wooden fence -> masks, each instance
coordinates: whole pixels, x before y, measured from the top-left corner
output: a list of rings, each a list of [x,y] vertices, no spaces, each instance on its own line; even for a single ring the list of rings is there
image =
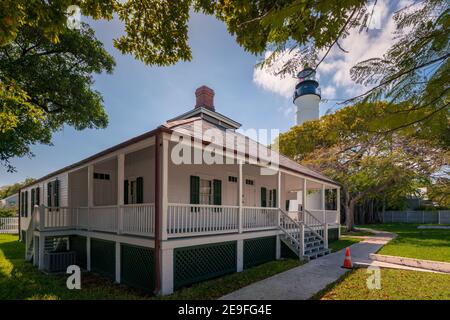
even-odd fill
[[[4,233],[13,234],[18,234],[19,230],[19,218],[17,217],[0,217],[0,234],[6,234]]]
[[[408,223],[431,224],[450,224],[450,210],[440,210],[436,211],[385,211],[382,215],[383,223]]]

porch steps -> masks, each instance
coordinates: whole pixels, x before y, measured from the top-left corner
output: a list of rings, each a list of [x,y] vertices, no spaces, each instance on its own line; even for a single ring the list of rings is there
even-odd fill
[[[308,261],[314,259],[324,256],[332,252],[330,251],[332,250],[324,248],[324,243],[322,239],[311,232],[305,232],[304,237],[305,248],[303,258]]]
[[[280,238],[287,246],[292,251],[300,258],[307,261],[332,253],[330,249],[325,248],[324,239],[310,227],[289,217],[285,212],[280,209],[280,229],[285,233]],[[301,239],[300,237],[302,231],[304,244],[303,253],[301,250]],[[306,214],[310,214],[307,211]]]

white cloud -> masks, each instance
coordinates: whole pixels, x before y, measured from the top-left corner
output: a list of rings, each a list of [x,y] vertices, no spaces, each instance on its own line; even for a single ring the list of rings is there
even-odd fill
[[[336,92],[336,88],[333,86],[324,86],[326,87],[322,87],[321,90],[322,97],[325,99],[331,99],[335,97]]]
[[[292,97],[297,79],[290,76],[281,77],[274,74],[274,71],[279,69],[284,63],[294,55],[288,54],[284,54],[275,62],[269,67],[266,66],[262,68],[256,66],[253,73],[253,82],[267,91],[275,93],[287,98]],[[266,52],[265,57],[266,58],[270,57],[271,52]]]
[[[331,50],[329,54],[319,67],[317,76],[321,78],[321,82],[327,82],[327,86],[322,88],[322,93],[325,98],[334,98],[343,99],[352,97],[369,89],[350,80],[350,69],[359,62],[374,57],[381,57],[392,44],[394,39],[395,23],[392,17],[392,12],[406,5],[409,0],[399,1],[396,8],[390,10],[388,0],[378,0],[374,9],[374,16],[377,19],[370,24],[376,27],[380,27],[380,29],[359,32],[359,29],[354,29],[349,36],[339,42],[341,46],[350,52],[346,53],[335,47]],[[291,97],[296,83],[296,79],[286,77],[283,79],[273,75],[272,68],[270,70],[256,68],[253,74],[253,81],[259,86],[267,90],[285,97]],[[273,67],[275,69],[283,64],[290,57],[286,53]]]

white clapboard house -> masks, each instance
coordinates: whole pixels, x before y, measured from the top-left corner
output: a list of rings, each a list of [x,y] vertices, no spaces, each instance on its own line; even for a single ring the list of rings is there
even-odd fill
[[[237,272],[256,265],[285,256],[295,256],[301,259],[313,259],[329,253],[328,242],[339,237],[339,185],[330,179],[266,148],[236,131],[240,127],[239,123],[215,111],[213,100],[214,92],[203,85],[196,92],[197,103],[194,109],[168,121],[157,128],[41,178],[21,189],[19,198],[21,239],[26,243],[26,258],[40,269],[49,272],[64,272],[69,264],[77,264],[82,268],[112,278],[117,282],[162,294],[169,294],[180,287],[228,273]],[[201,158],[202,152],[213,150],[216,162],[209,163]],[[254,149],[262,151],[272,159],[278,158],[276,165],[267,161],[268,157],[254,156]],[[234,148],[223,148],[222,137]],[[198,136],[195,131],[199,129],[205,134]],[[200,163],[194,160],[199,151]]]

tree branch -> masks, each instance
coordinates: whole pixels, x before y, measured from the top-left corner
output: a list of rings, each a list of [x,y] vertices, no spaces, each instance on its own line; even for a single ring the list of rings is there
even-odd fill
[[[364,93],[354,97],[346,100],[338,104],[346,104],[363,97],[368,95],[368,94],[381,87],[395,80],[396,80],[402,76],[417,70],[433,64],[442,60],[443,60],[447,59],[450,55],[450,53],[448,53],[443,56],[437,58],[416,66],[405,71],[398,73],[396,76],[382,82]]]
[[[330,52],[332,48],[338,41],[341,36],[347,27],[349,23],[353,17],[357,10],[357,8],[355,8],[345,23],[339,31],[339,32],[336,38],[328,48],[325,54],[317,64],[314,69],[316,71],[320,64],[323,62]]]

